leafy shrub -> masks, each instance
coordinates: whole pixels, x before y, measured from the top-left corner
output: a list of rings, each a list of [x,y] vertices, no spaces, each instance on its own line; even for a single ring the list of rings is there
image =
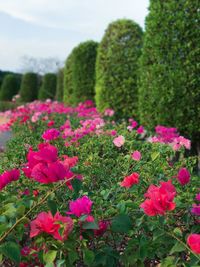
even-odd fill
[[[80,102],[80,101],[84,101],[88,99],[92,99],[94,98],[95,76],[95,67],[97,51],[98,43],[97,43],[93,41],[86,41],[88,42],[81,43],[73,50],[72,65],[72,80],[73,92],[72,90],[74,104],[76,104]]]
[[[57,77],[56,94],[55,99],[59,101],[63,101],[63,97],[64,83],[64,72],[63,74],[64,70],[62,69],[61,68],[58,72]]]
[[[73,50],[70,55],[68,57],[65,64],[64,73],[64,88],[63,99],[64,103],[68,104],[72,104],[73,102],[73,94],[72,75],[72,64]]]
[[[48,73],[44,75],[42,80],[42,84],[39,90],[38,98],[41,100],[50,99],[54,99],[56,91],[56,81],[57,79],[56,74],[52,73]]]
[[[200,41],[199,28],[199,0],[189,1],[183,0],[177,1],[173,0],[171,1],[151,1],[149,14],[146,20],[146,30],[140,66],[141,66],[140,75],[139,102],[139,111],[141,123],[151,128],[158,124],[169,125],[173,125],[178,128],[184,134],[195,140],[199,139],[200,133],[200,128],[199,124],[200,118],[200,97],[199,90],[200,78],[198,73],[200,72],[200,66],[197,60],[199,56],[199,45]]]
[[[94,107],[88,108],[88,103],[82,104],[73,109],[63,109],[62,103],[36,103],[27,106],[17,113],[18,122],[12,123],[13,136],[0,160],[1,187],[0,200],[2,204],[0,208],[0,250],[3,255],[2,265],[18,264],[32,266],[48,265],[81,266],[107,267],[124,266],[155,266],[159,264],[163,266],[199,266],[200,260],[199,254],[195,252],[199,248],[198,243],[194,252],[193,245],[187,242],[190,233],[197,233],[195,237],[198,242],[199,228],[197,212],[197,207],[200,195],[194,199],[199,190],[199,179],[192,170],[197,157],[184,158],[184,147],[179,147],[180,157],[174,160],[176,152],[172,147],[177,136],[174,129],[169,129],[159,126],[157,130],[158,136],[152,140],[160,142],[154,143],[144,139],[138,132],[136,122],[131,121],[132,128],[127,128],[127,122],[113,124],[108,118],[101,117]],[[42,144],[45,131],[45,136],[52,137],[50,143],[46,142]],[[114,141],[121,136],[124,141],[119,145]],[[22,169],[20,177],[17,170],[10,172],[5,170],[16,169]],[[188,140],[178,137],[188,146]],[[141,154],[139,158],[132,155],[136,152]],[[37,120],[32,118],[40,111]],[[64,180],[65,169],[67,173]]]
[[[4,77],[3,82],[1,87],[0,96],[0,100],[7,101],[13,100],[12,99],[12,97],[18,93],[20,86],[20,80],[19,76],[13,74],[9,74]]]
[[[21,86],[20,91],[20,97],[21,101],[28,102],[30,102],[36,99],[37,99],[39,86],[38,75],[35,73],[31,73],[31,72],[29,73],[25,73],[22,78]]]
[[[114,22],[109,25],[99,46],[98,50],[96,70],[96,101],[97,107],[101,112],[107,108],[113,108],[118,115],[129,116],[135,115],[137,103],[137,78],[138,60],[141,53],[142,41],[142,30],[139,25],[132,21],[126,19],[122,19]]]

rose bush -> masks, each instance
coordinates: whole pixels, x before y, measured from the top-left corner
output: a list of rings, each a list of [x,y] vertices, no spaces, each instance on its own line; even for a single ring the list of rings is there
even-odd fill
[[[193,156],[185,157],[185,150],[190,149],[190,141],[179,135],[177,129],[158,126],[154,133],[149,133],[131,117],[127,123],[124,119],[120,123],[113,120],[114,111],[100,115],[90,100],[82,103],[75,107],[67,107],[60,103],[47,100],[43,102],[36,101],[6,113],[10,119],[7,124],[0,126],[1,132],[12,128],[13,135],[0,159],[0,202],[0,261],[3,266],[98,266],[114,267],[119,266],[159,266],[163,267],[182,266],[199,266],[200,262],[199,247],[200,222],[199,213],[199,195],[200,185],[199,178],[195,173],[195,166],[197,158]]]

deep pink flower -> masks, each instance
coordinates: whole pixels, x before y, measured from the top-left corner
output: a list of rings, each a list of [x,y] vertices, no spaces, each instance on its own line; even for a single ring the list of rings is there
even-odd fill
[[[144,132],[144,127],[143,126],[139,126],[138,130],[137,128],[137,133],[139,134],[143,134]]]
[[[69,203],[69,207],[70,211],[66,213],[68,214],[72,214],[78,217],[82,216],[83,215],[90,215],[91,211],[92,204],[93,202],[86,196],[82,196],[84,197],[79,198],[74,201],[70,201]]]
[[[200,254],[200,234],[190,234],[187,239],[187,243],[193,252],[197,254]]]
[[[52,120],[48,122],[47,125],[49,127],[53,126],[55,124],[56,123]]]
[[[138,184],[139,182],[139,174],[135,172],[130,175],[125,177],[124,179],[120,184],[121,187],[124,187],[129,188],[133,186],[134,184]]]
[[[189,171],[185,168],[181,168],[178,173],[178,177],[177,175],[178,180],[181,185],[185,185],[185,184],[189,183],[190,179],[190,175]]]
[[[197,194],[195,199],[198,201],[200,201],[200,193]]]
[[[171,182],[172,181],[167,181],[169,182],[160,182],[160,186],[151,185],[144,196],[148,198],[139,206],[145,211],[143,212],[149,216],[163,215],[168,211],[174,210],[176,205],[173,201],[176,194],[176,192],[175,188]]]
[[[108,221],[103,220],[99,222],[98,225],[99,229],[95,230],[94,231],[94,235],[97,236],[102,236],[106,231],[110,223],[108,222],[110,221]]]
[[[20,175],[20,171],[17,169],[12,169],[14,170],[6,171],[0,175],[0,190],[2,190],[5,186],[13,181],[17,181],[18,180]]]
[[[42,138],[47,141],[49,141],[57,139],[59,137],[60,133],[57,129],[52,128],[47,130],[42,134]]]
[[[30,233],[30,237],[32,238],[42,233],[43,232],[47,233],[53,236],[55,239],[63,241],[66,240],[70,232],[72,231],[73,227],[73,220],[69,217],[65,217],[61,215],[57,212],[54,217],[50,212],[41,212],[37,217],[36,219],[32,221],[30,225],[31,227]]]
[[[124,136],[121,135],[117,137],[113,140],[113,142],[116,147],[120,147],[124,145],[125,140]]]
[[[193,206],[191,210],[192,213],[197,216],[200,216],[200,204],[196,205],[198,204],[193,204]]]
[[[133,160],[134,159],[135,161],[139,161],[141,159],[141,155],[140,151],[137,151],[137,150],[133,152],[131,156]]]

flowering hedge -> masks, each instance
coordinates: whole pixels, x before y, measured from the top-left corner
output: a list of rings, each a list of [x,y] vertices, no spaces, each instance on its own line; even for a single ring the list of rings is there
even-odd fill
[[[11,119],[7,124],[0,126],[0,131],[7,131],[11,126],[14,136],[8,144],[5,152],[1,155],[0,166],[0,200],[2,204],[0,210],[0,259],[3,265],[26,266],[146,266],[200,266],[200,230],[199,223],[200,209],[199,178],[195,174],[194,167],[197,161],[196,157],[185,158],[184,153],[191,145],[189,140],[179,135],[176,129],[157,126],[154,133],[150,134],[131,117],[127,123],[124,119],[120,124],[112,119],[114,112],[109,109],[103,114],[99,114],[91,101],[82,102],[76,107],[66,107],[61,103],[49,101],[43,102],[36,101],[27,105],[19,107],[13,111],[7,112]]]

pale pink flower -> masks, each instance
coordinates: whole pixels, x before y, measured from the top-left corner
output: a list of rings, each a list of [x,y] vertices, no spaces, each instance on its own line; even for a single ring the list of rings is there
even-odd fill
[[[124,136],[121,135],[117,137],[113,140],[113,142],[116,147],[120,147],[124,145],[125,141],[125,140]]]
[[[131,156],[133,160],[134,159],[135,161],[139,161],[141,159],[141,155],[140,151],[137,151],[137,150],[133,152]]]

